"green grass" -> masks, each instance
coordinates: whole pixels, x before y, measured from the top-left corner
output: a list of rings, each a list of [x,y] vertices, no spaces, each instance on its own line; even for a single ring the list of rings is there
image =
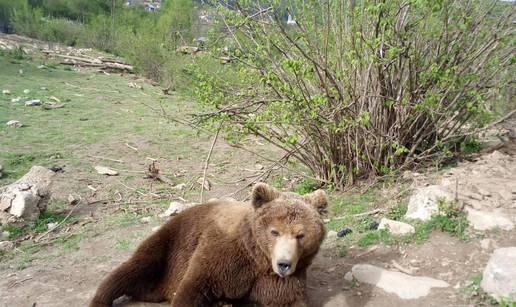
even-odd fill
[[[131,248],[135,246],[136,242],[137,241],[142,238],[145,234],[146,233],[140,232],[136,232],[126,237],[117,239],[115,240],[114,247],[119,250],[124,251],[130,250]]]
[[[326,224],[327,229],[338,231],[346,227],[351,228],[353,232],[345,237],[337,240],[347,242],[348,245],[356,244],[361,247],[365,247],[380,243],[388,245],[418,243],[419,244],[426,242],[429,238],[430,234],[433,230],[437,230],[445,232],[461,240],[468,240],[467,230],[468,228],[468,222],[465,214],[458,208],[457,204],[444,202],[439,202],[439,213],[433,216],[431,220],[427,222],[413,221],[405,221],[404,216],[407,211],[407,203],[403,200],[396,205],[387,209],[383,216],[387,218],[410,223],[415,227],[415,232],[411,234],[400,236],[393,235],[387,230],[376,230],[372,229],[371,225],[380,220],[382,216],[366,216],[358,217],[353,216],[382,206],[386,200],[381,197],[377,189],[373,188],[366,193],[360,194],[349,194],[339,195],[330,199],[330,221]],[[337,217],[340,219],[332,219],[332,217]]]
[[[124,213],[126,212],[118,212],[107,217],[105,224],[112,227],[112,226],[123,227],[136,224],[140,221],[139,220],[144,216],[134,213],[130,212]]]
[[[143,161],[146,157],[177,156],[186,155],[190,157],[205,156],[204,148],[192,148],[191,139],[202,141],[210,137],[204,134],[197,135],[193,129],[177,124],[172,124],[160,117],[161,105],[168,114],[177,115],[191,113],[199,107],[188,102],[188,98],[179,94],[175,96],[163,96],[159,88],[155,88],[142,82],[143,90],[128,87],[130,79],[116,74],[107,75],[93,70],[74,71],[68,66],[60,65],[35,55],[32,59],[24,58],[13,64],[11,56],[5,54],[0,56],[0,90],[10,90],[10,95],[0,95],[0,162],[3,166],[5,175],[0,180],[0,185],[11,183],[28,171],[33,164],[48,167],[58,164],[84,169],[91,167],[86,159],[89,147],[100,148],[107,153],[101,153],[114,158],[123,158],[117,154],[126,142],[140,145],[139,151],[131,153]],[[39,99],[46,103],[53,96],[61,100],[65,105],[63,109],[45,110],[39,107],[24,107],[24,101],[31,99]],[[25,126],[17,129],[4,125],[10,120],[19,120]],[[22,97],[19,102],[11,102],[12,98]],[[38,68],[40,64],[45,64],[45,68]],[[30,90],[28,94],[23,93],[25,89]]]
[[[312,179],[305,179],[299,183],[294,189],[295,192],[301,195],[307,194],[314,191],[318,188],[319,184],[318,182]]]
[[[7,225],[3,225],[1,228],[2,231],[6,231],[9,232],[9,239],[15,239],[23,235],[24,233],[24,231],[22,227],[16,225],[8,224]]]
[[[387,213],[386,212],[386,217],[390,219],[398,221],[402,219],[406,213],[407,212],[408,204],[406,203],[401,203],[389,209]]]

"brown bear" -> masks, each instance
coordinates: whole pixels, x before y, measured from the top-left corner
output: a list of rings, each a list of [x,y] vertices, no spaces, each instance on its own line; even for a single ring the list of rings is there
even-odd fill
[[[327,208],[326,192],[319,190],[303,196],[293,193],[282,193],[267,184],[259,183],[253,189],[250,204],[225,201],[214,201],[187,209],[171,219],[142,243],[131,258],[116,269],[101,283],[89,307],[110,307],[115,299],[125,295],[135,300],[153,302],[169,301],[173,307],[210,306],[218,301],[235,302],[254,302],[263,306],[307,306],[305,290],[307,268],[318,251],[325,234],[325,229],[321,214]]]

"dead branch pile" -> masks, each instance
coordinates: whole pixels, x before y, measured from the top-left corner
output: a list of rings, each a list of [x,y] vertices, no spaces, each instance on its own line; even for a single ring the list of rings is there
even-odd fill
[[[65,65],[69,65],[87,67],[97,67],[104,70],[115,70],[129,72],[133,72],[133,66],[127,64],[119,61],[118,60],[101,58],[102,57],[93,58],[85,56],[77,56],[62,54],[50,51],[44,51],[48,56],[57,57],[63,59],[60,63]]]

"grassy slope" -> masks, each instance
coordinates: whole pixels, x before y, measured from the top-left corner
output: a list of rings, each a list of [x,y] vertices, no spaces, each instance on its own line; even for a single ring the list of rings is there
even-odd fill
[[[116,159],[122,153],[109,151],[112,143],[126,142],[140,146],[149,145],[138,152],[139,158],[157,154],[180,155],[193,150],[188,143],[197,138],[195,132],[184,127],[164,124],[164,120],[147,106],[159,107],[160,102],[169,113],[187,112],[191,105],[178,98],[164,97],[156,89],[141,82],[143,90],[128,87],[128,78],[114,74],[108,75],[89,70],[81,72],[71,71],[69,66],[61,66],[46,62],[44,58],[38,58],[15,61],[5,56],[0,58],[0,90],[11,90],[11,95],[0,95],[0,162],[4,167],[7,176],[0,180],[0,185],[7,183],[23,175],[32,165],[39,164],[46,166],[62,163],[80,166],[86,153],[82,149],[95,145],[107,148],[105,155]],[[45,110],[39,107],[24,107],[24,101],[31,99],[40,99],[47,102],[53,95],[66,104],[65,108],[53,110]],[[21,121],[25,127],[18,129],[7,127],[4,123],[14,119]],[[21,102],[13,103],[11,98],[22,97]],[[47,68],[37,68],[42,64],[47,64]],[[30,90],[29,94],[22,93],[26,89]]]

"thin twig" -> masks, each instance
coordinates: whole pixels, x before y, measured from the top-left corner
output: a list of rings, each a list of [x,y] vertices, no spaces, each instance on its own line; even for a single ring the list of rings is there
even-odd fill
[[[214,137],[204,165],[203,176],[201,187],[200,196],[200,202],[204,204],[204,188],[206,181],[206,177],[209,164],[213,150],[218,138],[220,131],[221,127],[220,125],[216,132]]]
[[[62,221],[59,222],[59,224],[52,228],[49,228],[49,229],[34,240],[36,242],[38,242],[47,235],[51,232],[57,229],[64,224],[71,215],[81,204],[81,200],[79,200],[79,201],[69,212]],[[98,202],[100,201],[95,201]]]
[[[131,149],[135,151],[138,151],[138,148],[135,147],[130,145],[131,144],[125,143],[126,146]]]
[[[356,214],[349,216],[341,216],[329,219],[325,219],[325,222],[335,221],[338,220],[342,220],[351,217],[355,218],[364,216],[373,215],[383,212],[385,211],[382,209],[375,209],[367,212]]]

